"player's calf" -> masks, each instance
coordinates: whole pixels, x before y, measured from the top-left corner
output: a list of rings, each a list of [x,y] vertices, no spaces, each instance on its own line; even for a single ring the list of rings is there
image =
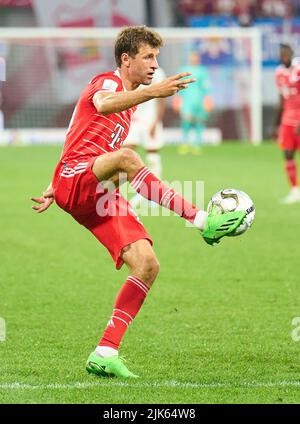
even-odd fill
[[[130,271],[130,275],[134,275],[147,284],[148,287],[151,287],[157,276],[159,272],[160,265],[158,260],[156,257],[152,247],[148,241],[143,239],[129,245],[124,248],[121,257],[124,262],[129,267]]]

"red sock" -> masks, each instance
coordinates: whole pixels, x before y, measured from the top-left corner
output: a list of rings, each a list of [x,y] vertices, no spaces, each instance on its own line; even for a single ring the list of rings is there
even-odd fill
[[[297,165],[295,160],[291,159],[292,160],[287,160],[285,163],[285,170],[288,177],[289,182],[292,187],[294,187],[298,185],[297,180]]]
[[[150,171],[147,167],[142,167],[136,174],[130,182],[133,188],[144,197],[161,205],[173,211],[180,216],[193,223],[195,217],[198,210],[193,204],[183,198],[173,189],[167,186]]]
[[[122,339],[129,325],[134,319],[141,307],[148,293],[149,288],[143,281],[138,278],[133,276],[129,276],[120,290],[117,296],[114,307],[112,316],[105,330],[101,339],[98,344],[100,346],[104,346],[111,347],[115,349],[118,349]]]

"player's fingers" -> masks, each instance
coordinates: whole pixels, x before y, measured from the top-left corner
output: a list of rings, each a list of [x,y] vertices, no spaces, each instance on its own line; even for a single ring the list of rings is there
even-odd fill
[[[183,72],[181,73],[180,73],[176,75],[170,77],[171,80],[177,80],[187,76],[193,75],[189,72]]]
[[[176,83],[179,85],[186,84],[188,84],[192,83],[196,81],[197,80],[193,78],[189,78],[184,80],[180,80]]]
[[[43,205],[39,206],[38,214],[39,213],[40,213],[44,211],[49,208],[49,207],[53,202],[54,201],[53,198],[47,198],[44,203]]]
[[[53,196],[53,192],[51,191],[47,192],[43,192],[43,197],[46,198],[52,198]]]
[[[36,211],[39,211],[41,207],[41,206],[34,205],[33,207],[32,205],[32,209]]]
[[[37,197],[31,197],[30,199],[35,202],[41,204],[42,202],[43,204],[45,200],[44,197],[40,197],[36,198]]]
[[[37,213],[41,213],[45,211],[50,205],[51,204],[45,204],[41,206],[36,206],[32,208],[35,209]]]
[[[49,205],[45,206],[43,206],[38,209],[40,210],[37,210],[37,213],[41,213],[45,211],[47,208],[48,210]]]

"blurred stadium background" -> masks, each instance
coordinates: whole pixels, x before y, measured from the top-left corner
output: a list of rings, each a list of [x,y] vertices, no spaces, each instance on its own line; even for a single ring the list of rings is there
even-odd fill
[[[300,31],[299,0],[244,0],[195,1],[183,0],[79,0],[73,1],[51,0],[0,0],[0,57],[6,61],[6,83],[2,83],[0,96],[3,126],[8,131],[2,132],[0,144],[37,143],[63,141],[64,130],[67,126],[77,98],[82,88],[93,75],[115,67],[111,46],[118,26],[143,23],[162,29],[166,45],[161,54],[160,63],[168,75],[176,72],[187,59],[189,50],[197,49],[201,55],[203,64],[208,67],[213,81],[213,93],[216,107],[209,120],[206,141],[214,144],[222,140],[251,140],[257,143],[270,137],[278,97],[274,82],[274,70],[278,62],[278,50],[280,42],[290,42],[298,54]],[[180,125],[169,100],[165,121],[167,143],[181,140],[178,131],[173,131]]]

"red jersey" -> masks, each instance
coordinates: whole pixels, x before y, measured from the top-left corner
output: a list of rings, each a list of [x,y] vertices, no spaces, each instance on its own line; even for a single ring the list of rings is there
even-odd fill
[[[280,94],[283,96],[283,112],[281,120],[281,124],[284,125],[296,127],[300,122],[300,62],[299,58],[294,58],[289,69],[282,65],[277,68],[275,74],[276,84]]]
[[[104,91],[117,92],[124,91],[124,87],[118,70],[102,74],[95,76],[83,91],[80,96],[72,116],[66,138],[61,159],[61,162],[79,162],[93,156],[98,156],[108,152],[112,152],[118,150],[128,135],[132,114],[136,110],[136,106],[124,111],[104,116],[97,111],[93,103],[93,96],[98,91]]]

